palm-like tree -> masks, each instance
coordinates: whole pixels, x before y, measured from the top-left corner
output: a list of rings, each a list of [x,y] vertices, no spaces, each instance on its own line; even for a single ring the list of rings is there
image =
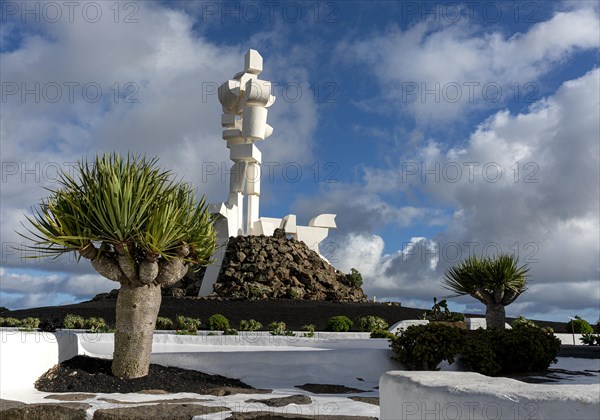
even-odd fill
[[[515,301],[526,289],[528,268],[526,264],[518,268],[518,259],[511,255],[502,254],[494,258],[472,256],[446,271],[443,281],[443,286],[456,294],[452,297],[470,295],[486,305],[486,319],[487,327],[505,328],[505,307]]]
[[[216,247],[216,235],[211,217],[203,198],[197,203],[194,192],[188,184],[174,181],[170,172],[159,170],[156,160],[129,156],[125,159],[117,154],[96,157],[92,165],[82,161],[78,164],[77,179],[63,171],[58,178],[59,187],[33,211],[33,216],[27,218],[32,225],[23,236],[34,243],[26,248],[36,251],[35,256],[59,255],[73,251],[90,260],[93,267],[102,276],[120,283],[116,309],[116,329],[112,369],[113,375],[125,378],[141,377],[148,374],[153,332],[161,301],[161,287],[175,283],[185,275],[190,265],[207,264]]]

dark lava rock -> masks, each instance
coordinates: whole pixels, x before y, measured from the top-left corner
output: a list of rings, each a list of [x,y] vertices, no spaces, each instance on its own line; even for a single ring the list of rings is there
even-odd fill
[[[215,395],[237,389],[252,389],[250,386],[236,379],[232,379],[218,375],[210,375],[197,371],[151,364],[149,373],[146,377],[131,379],[124,379],[113,376],[111,372],[111,360],[84,356],[77,356],[59,364],[50,369],[37,380],[35,384],[36,389],[47,392],[81,392],[104,393],[128,393],[151,389],[161,389],[171,393],[186,392]]]
[[[247,403],[261,403],[266,405],[270,407],[283,407],[292,404],[300,405],[311,404],[312,400],[310,397],[302,395],[295,395],[291,396],[278,398],[264,399],[252,399],[244,401]]]
[[[15,407],[0,411],[0,418],[9,420],[87,420],[86,410],[91,407],[89,404],[73,403],[64,403],[60,404],[27,404],[17,407]]]
[[[305,384],[303,385],[297,385],[296,387],[315,394],[342,394],[359,393],[368,392],[366,391],[341,385],[323,384]]]
[[[337,302],[367,302],[367,297],[359,286],[355,285],[350,275],[338,271],[304,243],[293,238],[288,238],[278,230],[274,236],[239,236],[229,238],[226,252],[217,281],[214,286],[215,296],[228,299],[242,299],[247,300],[288,298],[299,300],[330,301]]]
[[[112,420],[116,419],[123,420],[145,420],[149,419],[158,420],[191,420],[194,416],[198,416],[225,411],[230,411],[228,407],[220,406],[212,407],[195,404],[176,404],[162,403],[160,404],[132,407],[105,409],[99,409],[94,412],[93,420]]]

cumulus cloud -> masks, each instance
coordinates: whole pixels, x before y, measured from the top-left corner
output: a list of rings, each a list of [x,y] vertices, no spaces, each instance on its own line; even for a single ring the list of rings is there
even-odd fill
[[[0,275],[2,288],[0,294],[0,305],[14,309],[35,306],[51,306],[57,304],[74,303],[94,296],[95,294],[109,290],[117,284],[97,274],[74,274],[43,272],[31,270],[22,270],[12,271],[0,267]]]
[[[351,201],[345,185],[334,185],[332,190],[314,200],[302,199],[301,205],[314,210],[337,208],[346,220],[360,220],[350,225],[338,241],[340,248],[337,254],[340,267],[346,270],[353,267],[364,271],[366,293],[403,299],[426,301],[432,297],[447,295],[440,282],[445,269],[469,255],[513,253],[530,266],[530,289],[513,309],[540,314],[545,306],[548,314],[556,308],[597,308],[600,285],[598,278],[600,191],[598,182],[600,169],[598,136],[600,107],[597,93],[600,89],[600,71],[596,69],[579,78],[565,82],[555,94],[532,105],[527,112],[515,114],[502,110],[480,124],[462,145],[444,148],[443,144],[431,141],[406,158],[406,165],[366,170],[361,187],[353,186]],[[421,208],[424,216],[448,211],[447,226],[433,238],[413,238],[397,251],[384,254],[385,244],[381,236],[364,233],[369,228],[398,223],[402,218],[384,216],[402,211],[384,199],[396,194],[419,196],[423,202],[438,204]],[[468,299],[458,299],[458,304],[468,304]],[[572,293],[560,293],[568,285]],[[463,168],[458,178],[456,167]]]
[[[404,30],[395,26],[369,37],[339,43],[336,53],[342,62],[350,61],[367,65],[379,83],[379,90],[375,98],[364,103],[363,109],[376,109],[383,112],[388,111],[390,105],[399,110],[401,115],[407,111],[423,126],[454,119],[467,112],[479,109],[494,109],[511,101],[515,102],[515,97],[538,100],[540,88],[539,79],[576,52],[598,48],[600,41],[597,7],[589,2],[555,14],[551,19],[534,24],[524,33],[506,35],[498,30],[489,30],[465,19],[454,22],[444,19],[423,19]],[[382,95],[388,101],[382,102]]]
[[[16,87],[17,92],[3,98],[1,133],[2,139],[2,235],[4,243],[20,241],[13,231],[19,226],[20,215],[47,193],[43,187],[56,187],[56,171],[60,168],[72,172],[74,163],[79,159],[112,150],[160,156],[160,163],[199,188],[199,192],[207,195],[210,202],[226,199],[230,163],[225,143],[221,138],[220,107],[216,94],[216,87],[242,69],[245,46],[215,45],[193,31],[194,19],[184,12],[165,8],[153,2],[141,2],[136,17],[137,22],[128,24],[107,19],[92,24],[80,18],[52,23],[43,20],[24,33],[17,49],[2,52],[1,66],[3,83]],[[317,122],[315,104],[308,95],[296,99],[279,98],[269,115],[270,124],[276,127],[274,135],[260,147],[270,161],[293,161],[301,164],[312,159],[312,138]],[[264,57],[269,77],[275,82],[293,83],[307,88],[307,72],[297,63],[289,70],[282,55]],[[105,7],[103,13],[110,17],[112,12]]]
[[[138,2],[132,23],[124,22],[132,7],[122,11],[122,17],[116,20],[110,4],[94,3],[100,7],[103,18],[93,24],[82,15],[80,7],[70,22],[67,9],[57,22],[16,19],[2,26],[2,48],[0,64],[3,86],[2,111],[0,129],[2,141],[2,196],[1,209],[2,265],[7,269],[30,269],[26,282],[17,283],[12,280],[13,271],[2,272],[2,290],[23,294],[17,304],[29,304],[36,299],[26,285],[36,283],[47,291],[46,298],[64,293],[80,295],[72,290],[85,290],[86,297],[98,291],[93,280],[94,289],[70,288],[70,279],[84,280],[95,272],[87,263],[75,264],[72,254],[58,259],[25,260],[21,252],[13,249],[24,241],[15,233],[32,205],[49,194],[44,188],[56,188],[56,172],[61,169],[73,174],[75,161],[109,151],[160,156],[160,164],[197,187],[200,194],[206,194],[208,203],[226,199],[228,188],[229,152],[221,138],[220,107],[216,94],[217,87],[243,68],[243,57],[248,47],[260,49],[260,35],[256,34],[256,43],[220,44],[209,40],[195,29],[195,17],[184,10],[179,10],[154,2]],[[262,50],[265,61],[265,78],[276,83],[276,96],[288,85],[300,86],[305,92],[297,98],[289,91],[279,97],[269,114],[269,123],[276,128],[273,136],[260,147],[270,162],[291,161],[301,164],[312,161],[313,136],[317,123],[316,104],[308,94],[308,73],[300,61],[288,64],[286,58],[289,52],[280,48],[272,51]],[[57,273],[57,279],[46,273]],[[102,282],[107,290],[112,285]],[[35,276],[34,269],[43,273]]]

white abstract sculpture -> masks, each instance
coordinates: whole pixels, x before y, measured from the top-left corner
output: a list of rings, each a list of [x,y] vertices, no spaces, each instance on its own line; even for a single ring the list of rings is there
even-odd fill
[[[226,243],[229,237],[241,235],[272,235],[276,228],[283,228],[285,232],[300,241],[319,254],[319,243],[327,237],[329,229],[336,227],[334,214],[321,214],[310,221],[308,226],[296,226],[296,215],[289,215],[282,219],[259,217],[261,152],[253,142],[268,139],[273,132],[273,128],[267,124],[268,108],[275,102],[270,81],[257,79],[263,68],[263,58],[256,50],[251,49],[246,53],[244,71],[235,74],[233,79],[225,82],[218,88],[218,96],[223,112],[221,119],[223,130],[222,137],[230,151],[230,159],[234,162],[231,169],[228,202],[212,204],[210,210],[223,216],[216,224],[220,246],[213,257],[214,262],[207,267],[198,296],[207,296],[213,292],[213,286],[217,280],[226,249]],[[245,221],[244,227],[244,198],[247,198]]]

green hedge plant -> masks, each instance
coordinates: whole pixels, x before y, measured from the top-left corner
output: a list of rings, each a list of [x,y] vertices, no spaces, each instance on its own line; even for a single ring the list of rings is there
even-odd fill
[[[386,330],[389,328],[389,324],[383,318],[376,316],[368,316],[359,318],[358,323],[358,330],[365,332],[372,332],[378,330]]]
[[[353,322],[348,317],[344,316],[333,316],[328,320],[327,327],[327,331],[340,332],[348,332],[353,326]]]
[[[566,327],[568,332],[573,332],[577,334],[590,334],[594,332],[592,326],[585,320],[575,315],[575,319],[573,319],[568,322]]]
[[[22,322],[18,319],[11,317],[7,317],[5,318],[0,318],[0,326],[5,327],[20,327]]]
[[[314,337],[315,333],[315,326],[312,324],[306,324],[308,325],[304,325],[300,328],[303,332],[304,330],[303,337],[310,338]]]
[[[229,320],[224,316],[220,314],[215,314],[208,318],[208,326],[211,331],[225,331],[230,329]]]
[[[249,319],[251,320],[241,320],[239,324],[239,330],[242,331],[257,331],[263,328],[263,325],[259,322],[253,319]]]
[[[180,315],[176,317],[176,329],[184,334],[186,333],[195,334],[201,325],[201,320],[196,318],[191,318]]]
[[[580,340],[583,344],[591,346],[600,346],[600,334],[583,334]]]
[[[288,330],[286,323],[281,321],[277,322],[277,321],[270,324],[269,323],[268,330],[269,330],[271,335],[278,336],[296,336],[293,332]]]
[[[64,319],[63,322],[63,328],[70,329],[84,329],[85,327],[85,319],[81,316],[73,314],[67,314]]]
[[[158,330],[171,330],[175,329],[173,321],[169,318],[165,317],[157,317],[157,319],[155,325],[155,329]]]
[[[377,338],[392,339],[396,338],[396,335],[390,332],[386,329],[379,329],[371,332],[370,337],[371,338]]]
[[[437,366],[444,360],[452,364],[457,356],[461,351],[466,343],[465,330],[452,326],[435,323],[431,323],[426,325],[416,325],[410,326],[400,335],[390,339],[391,343],[391,347],[395,354],[393,358],[401,363],[409,370],[438,370]]]

